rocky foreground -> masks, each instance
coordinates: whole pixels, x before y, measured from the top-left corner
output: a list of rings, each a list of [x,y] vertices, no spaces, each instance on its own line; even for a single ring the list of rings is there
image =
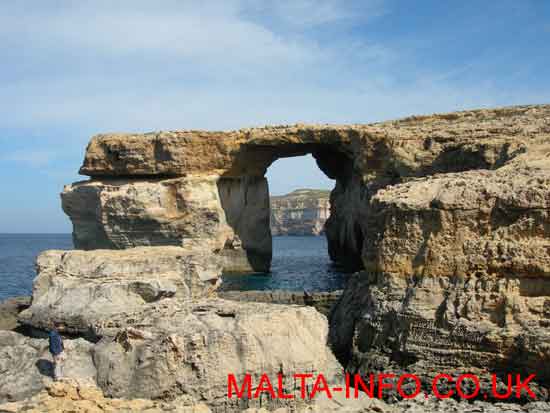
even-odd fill
[[[271,233],[275,236],[317,236],[323,234],[325,223],[330,214],[330,191],[326,190],[310,189],[298,189],[288,194],[280,196],[270,196]]]
[[[0,331],[0,404],[0,410],[70,411],[165,410],[226,412],[285,409],[296,411],[549,411],[550,361],[550,104],[412,117],[378,124],[345,126],[307,125],[245,129],[231,132],[191,131],[97,135],[89,143],[81,172],[92,179],[65,186],[61,205],[73,222],[75,251],[47,251],[39,256],[31,303],[11,306],[10,331]],[[216,296],[223,272],[268,270],[271,258],[269,203],[265,171],[276,158],[312,153],[321,169],[337,183],[330,196],[331,214],[325,226],[331,259],[357,270],[329,313],[329,319],[319,312],[330,298],[264,297],[260,299]],[[383,399],[317,399],[307,404],[299,399],[273,399],[267,390],[245,401],[227,397],[227,376],[232,373],[240,383],[249,375],[257,392],[263,373],[272,379],[306,373],[325,376],[328,386],[341,386],[345,371],[368,380],[369,373],[416,374],[423,388],[417,399],[405,400],[392,390]],[[479,374],[481,391],[471,402],[423,396],[439,372],[455,377],[464,373]],[[56,322],[65,325],[70,382],[52,385],[44,332]],[[492,374],[498,391],[506,390],[506,374],[535,375],[530,384],[535,400],[525,391],[504,401],[490,396]],[[296,381],[286,380],[281,390],[289,394],[300,394]],[[285,298],[306,305],[276,304]]]

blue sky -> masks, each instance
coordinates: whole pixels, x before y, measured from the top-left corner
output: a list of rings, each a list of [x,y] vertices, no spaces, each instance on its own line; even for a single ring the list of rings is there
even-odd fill
[[[61,211],[59,196],[64,184],[85,178],[76,175],[89,137],[100,132],[193,128],[214,130],[297,122],[362,123],[411,115],[481,107],[550,102],[550,0],[453,1],[410,1],[382,0],[344,1],[315,0],[131,1],[42,1],[0,2],[0,171],[1,177],[0,232],[70,232],[70,222]],[[311,158],[278,160],[269,170],[270,188],[275,195],[300,187],[330,187],[331,182],[319,172]]]

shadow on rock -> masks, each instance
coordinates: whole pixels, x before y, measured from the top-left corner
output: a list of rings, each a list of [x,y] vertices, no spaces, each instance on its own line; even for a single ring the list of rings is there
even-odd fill
[[[37,361],[35,365],[42,376],[53,377],[53,373],[54,369],[53,363],[49,360],[42,358],[38,360]]]

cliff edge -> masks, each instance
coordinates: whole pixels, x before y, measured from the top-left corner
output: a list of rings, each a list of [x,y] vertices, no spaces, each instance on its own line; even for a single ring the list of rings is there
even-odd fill
[[[270,197],[270,218],[271,232],[273,236],[290,235],[295,236],[310,235],[317,236],[324,233],[324,225],[330,214],[330,190],[308,189],[298,189],[288,194]]]

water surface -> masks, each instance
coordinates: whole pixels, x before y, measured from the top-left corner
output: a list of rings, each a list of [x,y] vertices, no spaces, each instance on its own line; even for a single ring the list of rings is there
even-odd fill
[[[0,234],[0,301],[13,296],[30,295],[32,290],[32,283],[35,277],[35,262],[36,256],[44,250],[53,249],[62,249],[64,250],[73,248],[72,238],[71,234]]]
[[[331,263],[327,253],[327,242],[325,236],[319,237],[273,237],[273,257],[271,273],[267,274],[224,276],[223,289],[232,290],[263,290],[278,289],[298,291],[331,291],[343,288],[347,276]],[[30,295],[32,291],[32,283],[35,277],[35,257],[44,250],[53,249],[69,250],[73,248],[72,238],[70,234],[0,234],[0,301],[12,296]]]
[[[279,289],[297,291],[332,291],[344,288],[348,275],[332,263],[327,252],[327,239],[323,236],[278,236],[273,238],[273,256],[271,272],[267,274],[244,275],[240,274],[224,275],[223,290],[264,290]]]

